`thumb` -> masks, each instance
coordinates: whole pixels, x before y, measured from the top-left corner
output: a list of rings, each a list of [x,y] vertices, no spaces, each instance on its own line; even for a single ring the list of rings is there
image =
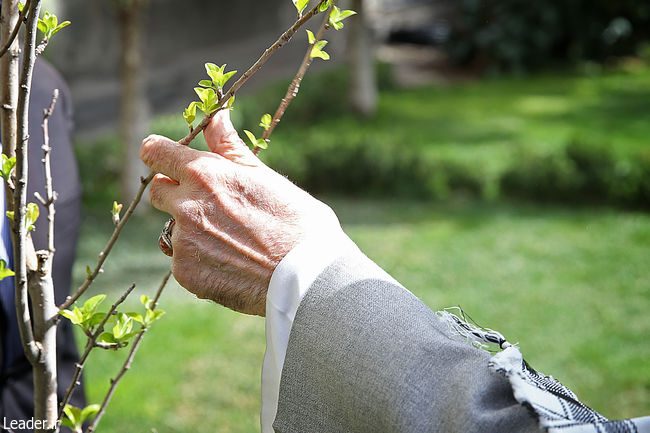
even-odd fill
[[[216,113],[204,130],[204,136],[208,146],[211,151],[220,155],[233,162],[248,165],[259,165],[260,162],[256,156],[250,151],[248,147],[239,136],[230,119],[230,110],[224,109]]]

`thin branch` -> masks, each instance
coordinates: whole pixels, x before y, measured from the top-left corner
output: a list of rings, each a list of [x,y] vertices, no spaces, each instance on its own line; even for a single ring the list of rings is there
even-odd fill
[[[294,78],[288,87],[285,97],[283,98],[274,115],[269,128],[265,130],[262,139],[268,142],[270,136],[284,114],[288,106],[298,93],[302,79],[313,60],[311,56],[312,49],[316,41],[320,40],[325,32],[329,27],[329,8],[324,19],[315,37],[315,42],[310,43],[300,66]],[[257,155],[261,148],[257,146],[253,149],[253,154]],[[334,0],[331,4],[331,7],[335,6],[338,1]]]
[[[14,265],[16,274],[15,281],[16,298],[15,300],[21,337],[27,358],[34,366],[37,362],[40,353],[40,349],[35,341],[29,311],[27,307],[28,302],[27,285],[27,243],[27,229],[25,224],[28,168],[27,169],[28,125],[29,99],[35,55],[36,25],[42,0],[33,0],[30,4],[25,36],[24,51],[17,107],[16,177],[14,197],[14,221],[13,225],[14,241]]]
[[[48,230],[47,238],[48,250],[52,255],[55,251],[54,238],[54,222],[55,208],[54,203],[56,199],[56,194],[53,190],[52,184],[51,165],[50,158],[51,148],[49,142],[49,117],[52,115],[59,93],[58,89],[54,89],[50,105],[44,112],[42,127],[44,135],[44,142],[42,148],[44,155],[43,161],[45,177],[45,183],[46,195],[45,204],[47,208]]]
[[[18,21],[16,23],[8,39],[5,44],[0,50],[0,57],[2,57],[9,49],[11,45],[16,38],[18,34],[21,25],[25,19],[25,17],[30,6],[31,0],[27,0],[25,5],[19,15]]]
[[[102,332],[106,323],[116,310],[119,305],[124,302],[134,289],[136,284],[134,282],[111,307],[102,321],[97,326],[94,333],[89,336],[86,343],[85,349],[80,359],[76,364],[76,369],[70,385],[66,390],[66,394],[60,404],[58,417],[57,421],[61,421],[64,413],[64,408],[69,401],[75,388],[80,385],[79,379],[84,368],[87,359],[91,351],[97,344],[97,339]],[[58,427],[55,433],[59,431]]]
[[[111,385],[100,407],[100,409],[90,425],[86,430],[86,433],[94,432],[102,418],[111,399],[120,381],[124,375],[130,368],[133,360],[143,338],[148,328],[147,327],[143,327],[141,332],[134,338],[133,344],[130,352],[122,367],[115,378],[111,380]],[[155,310],[157,307],[158,301],[172,273],[170,269],[165,275],[154,298],[151,310]]]
[[[321,0],[306,14],[301,17],[276,40],[261,56],[229,89],[219,100],[217,104],[220,108],[226,103],[249,78],[253,76],[272,55],[280,48],[289,41],[298,29],[314,16],[319,13],[319,8],[325,0]],[[219,109],[205,116],[197,127],[192,130],[189,134],[179,141],[180,144],[187,145],[208,125],[210,121]]]
[[[146,178],[141,178],[141,184],[139,189],[120,221],[116,226],[104,249],[99,254],[98,261],[94,269],[81,286],[77,289],[73,295],[67,297],[66,301],[58,307],[60,310],[68,308],[71,305],[83,294],[101,272],[102,267],[112,248],[116,242],[122,230],[134,212],[141,199],[146,188],[153,178],[155,173],[151,172]]]

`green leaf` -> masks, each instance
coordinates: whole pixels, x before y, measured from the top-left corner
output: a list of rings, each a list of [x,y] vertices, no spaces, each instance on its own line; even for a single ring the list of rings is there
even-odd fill
[[[130,312],[126,314],[135,321],[139,323],[143,324],[144,322],[143,318],[141,314],[136,312]]]
[[[47,10],[44,14],[44,18],[43,18],[47,25],[50,30],[55,29],[58,24],[58,19],[56,15],[50,14]]]
[[[120,213],[123,207],[123,205],[122,204],[118,204],[116,200],[115,202],[114,200],[113,205],[111,212],[113,216],[119,216]]]
[[[9,219],[13,221],[15,218],[15,212],[13,211],[6,211],[6,215]]]
[[[231,110],[233,109],[233,105],[235,100],[235,95],[231,96],[233,97],[230,97],[225,107],[227,109]]]
[[[81,409],[67,404],[64,408],[64,412],[67,418],[73,425],[73,429],[82,424],[81,417]]]
[[[39,19],[38,18],[37,26],[38,30],[46,37],[47,33],[48,33],[48,29],[47,25],[43,20]]]
[[[72,311],[73,316],[74,316],[71,320],[73,324],[79,325],[84,322],[85,318],[83,313],[76,305]]]
[[[329,60],[330,58],[329,54],[321,50],[328,42],[325,40],[322,40],[318,41],[314,44],[310,54],[311,59],[312,58],[316,58],[316,57],[320,58],[324,60]]]
[[[104,332],[99,336],[97,340],[99,343],[112,344],[117,344],[117,342],[114,337],[112,333],[106,332]]]
[[[14,167],[16,162],[16,158],[14,157],[9,158],[4,154],[2,154],[2,167],[0,168],[2,177],[7,181],[10,177],[12,171]]]
[[[34,222],[35,223],[39,216],[39,209],[37,204],[33,203],[27,204],[27,209],[25,219],[25,223],[27,231],[35,230]]]
[[[272,120],[272,118],[270,114],[267,113],[263,115],[259,124],[259,126],[263,127],[266,130],[270,128]]]
[[[65,317],[74,323],[74,322],[76,319],[76,317],[72,311],[65,309],[64,310],[60,310],[58,313],[64,317]]]
[[[345,10],[341,11],[337,6],[333,6],[333,7],[330,13],[329,20],[329,24],[337,30],[341,30],[344,26],[342,22],[344,19],[352,15],[356,14],[356,12],[349,10]]]
[[[306,31],[308,35],[308,40],[309,44],[314,44],[315,42],[315,38],[314,34],[310,30],[306,30]]]
[[[224,87],[226,83],[233,75],[237,73],[237,70],[235,70],[223,74],[223,76],[221,82],[219,83],[219,87],[222,88]]]
[[[194,101],[189,104],[189,105],[185,110],[183,114],[183,116],[188,124],[191,125],[192,123],[195,119],[196,115],[196,111],[198,103]]]
[[[115,340],[119,341],[124,338],[125,338],[126,334],[130,333],[132,329],[133,325],[133,320],[124,313],[119,313],[117,321],[113,329],[113,335]]]
[[[90,315],[94,314],[98,306],[105,300],[106,296],[105,294],[101,294],[90,298],[84,303],[81,310],[86,314]]]
[[[212,63],[205,63],[206,72],[209,74],[212,71],[218,71],[219,69],[219,68],[216,64]]]
[[[200,80],[198,84],[201,86],[210,88],[213,86],[213,82],[210,80]]]
[[[341,21],[349,17],[357,14],[358,13],[352,10],[342,10],[339,16],[339,21]]]
[[[23,9],[24,9],[25,5],[24,3],[20,3],[19,1],[18,6],[18,8],[21,13]]]
[[[64,416],[61,421],[63,426],[65,426],[69,428],[74,431],[78,430],[77,429],[77,426],[72,423],[73,422],[69,420],[67,416]]]
[[[91,277],[92,273],[92,271],[90,267],[90,266],[87,265],[86,268],[86,272],[88,277]]]
[[[302,15],[303,12],[309,2],[309,0],[292,0],[293,3],[297,10],[299,15]]]
[[[148,326],[152,323],[157,320],[163,315],[165,314],[165,311],[161,310],[155,310],[147,309],[145,316],[143,325]]]
[[[257,139],[253,133],[247,130],[244,130],[244,132],[247,136],[249,140],[253,146],[253,148],[257,146]]]
[[[100,405],[98,404],[93,404],[86,406],[81,412],[79,418],[80,424],[83,424],[86,420],[90,418],[94,418],[96,416],[100,409]]]
[[[330,6],[331,2],[331,0],[328,0],[320,4],[319,8],[319,12],[323,12],[327,10]]]
[[[0,259],[0,280],[1,280],[7,277],[14,276],[15,272],[10,269],[6,268],[6,262],[2,259]]]
[[[148,296],[144,295],[141,295],[140,300],[140,301],[147,309],[151,308],[152,304],[153,304],[153,300],[151,300]]]
[[[57,33],[58,32],[62,29],[66,27],[72,23],[69,21],[64,21],[53,29],[51,32],[50,37]]]

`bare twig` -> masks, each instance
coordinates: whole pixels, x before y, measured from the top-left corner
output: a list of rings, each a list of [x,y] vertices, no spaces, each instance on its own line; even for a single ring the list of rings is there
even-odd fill
[[[59,412],[57,421],[61,420],[64,414],[63,410],[70,399],[75,388],[80,385],[79,379],[84,368],[86,360],[93,348],[97,347],[97,340],[104,328],[104,326],[109,319],[114,313],[119,305],[124,302],[134,289],[136,284],[134,282],[110,308],[102,321],[97,326],[94,333],[93,333],[88,337],[84,351],[80,359],[76,364],[76,369],[70,386],[66,389],[66,393],[59,406]],[[59,431],[58,427],[55,433]]]
[[[55,250],[54,239],[54,222],[56,193],[53,191],[50,158],[51,148],[49,142],[49,117],[52,115],[59,93],[58,89],[54,89],[50,106],[44,112],[42,127],[44,135],[44,142],[42,148],[44,155],[43,161],[45,177],[46,200],[44,204],[47,209],[48,229],[47,240],[49,253],[53,254]]]
[[[30,6],[31,0],[27,0],[24,6],[22,11],[21,11],[17,21],[9,37],[5,42],[5,45],[0,48],[0,57],[2,57],[9,49],[16,38],[18,34],[20,27],[24,20],[27,12]]]
[[[311,53],[315,42],[314,43],[310,43],[299,68],[294,78],[290,84],[285,95],[277,109],[274,115],[269,128],[265,130],[262,139],[268,142],[270,136],[284,114],[288,106],[298,93],[302,79],[313,60]],[[315,41],[316,41],[320,40],[325,32],[329,27],[329,8],[324,19],[315,37]],[[253,149],[253,153],[257,155],[261,148],[257,146]],[[331,4],[331,7],[335,6],[338,1],[334,0]]]
[[[321,0],[307,13],[301,17],[276,40],[261,56],[229,89],[219,100],[217,104],[221,108],[251,76],[255,74],[270,57],[280,48],[289,41],[298,29],[314,16],[319,13],[319,8],[325,0]],[[189,134],[179,141],[180,144],[187,145],[207,126],[212,118],[218,110],[205,116],[199,124]]]
[[[148,328],[147,327],[143,327],[141,332],[135,337],[130,351],[122,367],[115,378],[111,380],[111,385],[103,401],[97,414],[93,420],[90,426],[86,429],[86,433],[94,432],[102,418],[111,399],[120,381],[124,375],[130,368],[133,360],[143,338]],[[151,309],[154,310],[157,308],[158,301],[171,275],[171,269],[165,275],[154,298]]]

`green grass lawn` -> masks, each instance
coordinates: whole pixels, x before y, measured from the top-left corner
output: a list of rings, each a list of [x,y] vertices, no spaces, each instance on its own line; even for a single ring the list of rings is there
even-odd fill
[[[554,376],[575,390],[584,401],[607,416],[614,418],[645,415],[650,405],[650,347],[647,340],[650,329],[650,271],[647,264],[650,253],[650,215],[604,209],[575,210],[505,204],[483,205],[464,203],[441,205],[413,202],[337,199],[330,201],[348,233],[366,253],[434,309],[460,304],[478,323],[502,331],[510,341],[518,341],[527,360],[536,369]],[[148,332],[133,366],[121,384],[100,431],[167,432],[251,432],[259,430],[260,374],[265,342],[263,318],[243,316],[185,294],[175,283],[163,295],[161,306],[168,313]],[[165,217],[158,215],[133,220],[109,261],[92,294],[108,291],[114,294],[134,280],[140,285],[131,304],[136,307],[138,294],[153,292],[169,261],[157,250],[156,239]],[[125,353],[102,352],[94,354],[86,371],[87,389],[92,402],[100,400]],[[86,217],[75,273],[78,282],[84,276],[86,264],[92,263],[110,225],[108,212],[103,218]]]

